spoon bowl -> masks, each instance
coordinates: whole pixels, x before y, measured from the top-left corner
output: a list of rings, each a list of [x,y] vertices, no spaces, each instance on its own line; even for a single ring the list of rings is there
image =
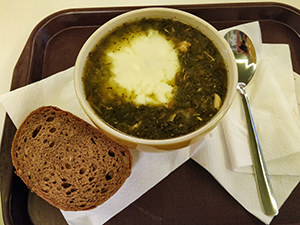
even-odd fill
[[[278,214],[278,208],[273,192],[271,184],[269,180],[267,170],[263,156],[262,150],[260,145],[253,118],[248,97],[245,89],[246,85],[250,82],[254,75],[256,70],[257,62],[258,64],[254,46],[250,38],[246,34],[241,31],[237,30],[232,30],[226,33],[224,37],[230,46],[234,54],[236,60],[238,71],[238,83],[237,88],[242,97],[243,102],[245,110],[246,119],[249,132],[251,156],[252,156],[253,168],[257,186],[258,191],[262,206],[266,215],[273,216]]]
[[[257,65],[257,58],[254,46],[251,40],[246,34],[238,30],[232,30],[227,33],[224,36],[229,45],[233,52],[236,60],[238,70],[239,82],[242,82],[246,84],[250,81],[255,73]]]

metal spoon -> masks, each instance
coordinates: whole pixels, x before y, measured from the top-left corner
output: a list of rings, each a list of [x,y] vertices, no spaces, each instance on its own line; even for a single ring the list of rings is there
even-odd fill
[[[273,216],[278,214],[278,208],[268,176],[266,167],[254,122],[247,94],[245,88],[253,76],[256,70],[257,60],[255,50],[253,44],[249,38],[246,34],[238,30],[232,30],[225,34],[225,39],[229,44],[234,54],[238,68],[238,83],[237,88],[242,97],[246,116],[250,139],[251,152],[255,177],[258,191],[261,201],[264,210],[266,215]]]

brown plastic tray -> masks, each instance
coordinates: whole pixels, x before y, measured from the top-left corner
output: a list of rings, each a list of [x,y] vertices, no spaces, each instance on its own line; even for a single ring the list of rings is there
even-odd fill
[[[107,225],[120,224],[138,225],[143,224],[174,224],[178,225],[185,224],[227,224],[236,225],[245,224],[252,225],[263,224],[259,220],[249,213],[218,184],[214,178],[203,168],[190,159],[144,195],[106,223]],[[21,87],[49,76],[57,72],[73,66],[77,55],[85,40],[100,26],[108,20],[120,14],[138,7],[121,8],[71,9],[55,13],[41,21],[33,30],[15,67],[12,84],[12,90]],[[261,26],[263,42],[270,43],[286,43],[290,45],[294,70],[300,74],[300,11],[289,6],[276,3],[248,3],[244,4],[183,5],[179,6],[168,6],[192,13],[206,20],[218,29],[226,28],[230,26],[252,21],[259,21]],[[29,191],[19,178],[14,175],[10,155],[11,142],[16,129],[10,119],[6,117],[0,155],[1,159],[0,176],[1,174],[2,205],[4,221],[6,225],[37,224],[50,225],[67,224],[59,211]],[[300,186],[298,185],[280,210],[280,214],[273,220],[272,225],[279,224],[300,224]]]

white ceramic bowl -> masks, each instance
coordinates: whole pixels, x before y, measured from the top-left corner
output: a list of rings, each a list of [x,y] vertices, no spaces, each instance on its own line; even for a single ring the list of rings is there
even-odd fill
[[[143,150],[152,150],[156,149],[171,150],[180,148],[188,145],[202,138],[212,130],[221,120],[231,105],[236,92],[237,78],[237,69],[233,53],[223,37],[218,32],[213,26],[198,17],[180,10],[165,8],[145,8],[143,9],[134,10],[120,15],[112,19],[103,25],[92,34],[81,49],[75,64],[74,78],[75,90],[80,103],[85,112],[95,125],[110,137],[120,143],[129,146],[127,147]],[[94,111],[86,100],[82,82],[82,76],[84,67],[88,54],[95,46],[99,40],[115,28],[125,22],[137,20],[142,18],[154,18],[175,19],[191,26],[199,30],[211,40],[219,50],[224,59],[228,72],[228,79],[227,94],[223,103],[220,109],[212,119],[202,127],[195,131],[185,135],[174,138],[158,140],[144,139],[128,135],[113,128],[104,122]]]

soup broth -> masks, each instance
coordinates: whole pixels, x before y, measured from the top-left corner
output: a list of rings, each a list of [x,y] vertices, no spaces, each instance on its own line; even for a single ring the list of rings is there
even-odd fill
[[[137,137],[149,139],[164,139],[177,137],[192,132],[206,124],[220,109],[226,96],[227,88],[227,70],[221,55],[213,43],[199,31],[190,26],[174,20],[164,19],[144,19],[132,22],[125,23],[111,32],[99,42],[89,54],[86,63],[83,76],[84,89],[87,100],[99,117],[111,126],[123,132]]]

